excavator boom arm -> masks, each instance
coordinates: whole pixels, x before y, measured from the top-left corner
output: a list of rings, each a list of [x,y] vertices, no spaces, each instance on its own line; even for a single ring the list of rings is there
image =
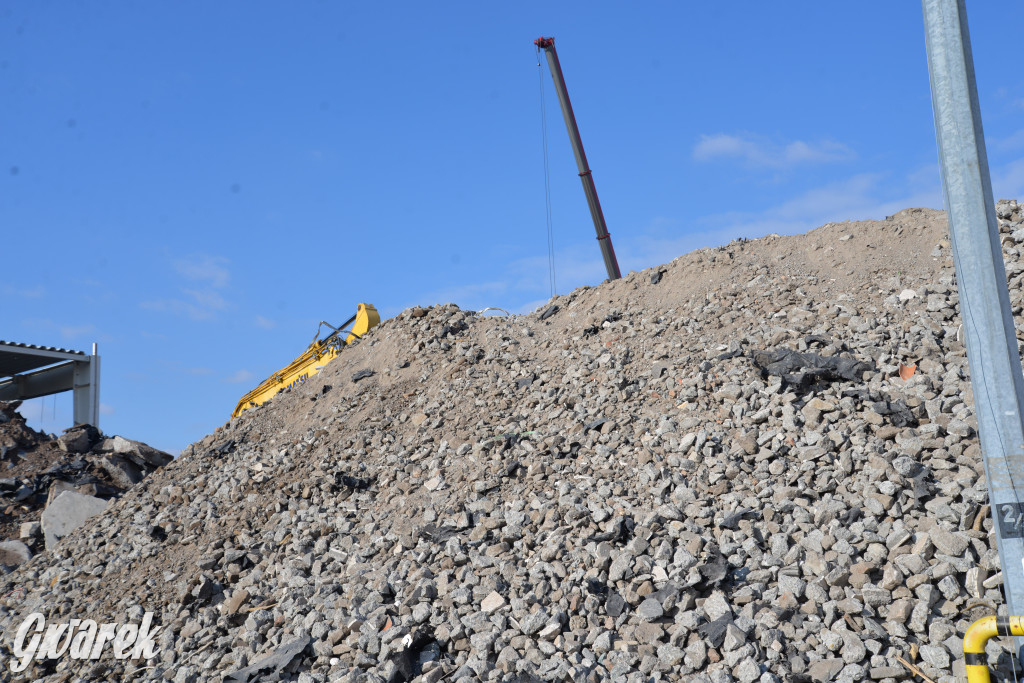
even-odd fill
[[[370,304],[360,303],[354,316],[323,339],[315,338],[305,351],[286,366],[269,377],[255,388],[243,396],[232,413],[232,417],[237,417],[247,409],[263,404],[283,389],[299,384],[320,371],[325,365],[336,357],[343,347],[352,344],[381,322],[376,308]],[[351,324],[352,328],[347,332],[343,329]]]

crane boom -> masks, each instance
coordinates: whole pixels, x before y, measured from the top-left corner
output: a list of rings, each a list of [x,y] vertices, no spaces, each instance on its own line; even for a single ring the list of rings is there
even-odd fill
[[[554,38],[542,37],[534,41],[535,45],[545,51],[547,61],[555,86],[586,197],[592,217],[609,279],[619,279],[621,275],[594,182],[587,160],[554,44]]]

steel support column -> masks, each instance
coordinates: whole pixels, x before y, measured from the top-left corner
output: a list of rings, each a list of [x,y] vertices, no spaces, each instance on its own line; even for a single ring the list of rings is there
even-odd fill
[[[99,357],[96,353],[96,346],[94,343],[92,355],[85,361],[74,361],[73,393],[74,424],[91,424],[99,429]]]

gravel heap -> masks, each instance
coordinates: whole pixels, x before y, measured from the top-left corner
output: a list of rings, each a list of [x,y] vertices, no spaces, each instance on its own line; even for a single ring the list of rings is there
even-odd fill
[[[741,240],[552,300],[542,313],[488,318],[450,305],[410,309],[377,327],[315,377],[204,437],[49,552],[3,578],[0,618],[5,656],[25,615],[38,610],[53,624],[74,618],[137,623],[148,610],[161,627],[154,659],[42,660],[22,674],[26,680],[86,680],[509,681],[895,681],[908,675],[900,656],[940,683],[962,673],[960,638],[968,624],[1004,604],[973,409],[944,213],[911,208],[883,221],[829,224],[806,235]],[[1014,311],[1022,311],[1024,216],[1015,201],[998,205]]]

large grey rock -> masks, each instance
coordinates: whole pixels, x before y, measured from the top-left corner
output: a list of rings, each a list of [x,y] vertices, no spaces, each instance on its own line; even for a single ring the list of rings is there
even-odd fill
[[[661,618],[664,613],[663,607],[659,601],[653,598],[646,598],[640,605],[637,612],[641,619],[648,622],[652,622]]]
[[[861,639],[857,634],[849,631],[843,631],[841,635],[843,642],[843,647],[841,653],[843,661],[850,664],[854,664],[859,662],[864,659],[867,653],[866,648]]]
[[[91,445],[89,435],[85,430],[71,430],[57,438],[58,447],[63,451],[70,453],[82,453],[88,451]]]
[[[64,537],[82,525],[90,518],[106,510],[107,502],[101,499],[71,491],[64,491],[42,512],[41,522],[46,548],[51,549]]]
[[[481,603],[481,609],[486,613],[490,615],[505,605],[505,600],[501,595],[494,591],[492,591]]]
[[[609,592],[605,605],[605,610],[608,615],[616,619],[623,611],[626,605],[624,598],[616,591],[613,590]]]
[[[760,679],[761,675],[760,664],[752,657],[747,656],[734,669],[733,674],[740,683],[752,683]]]
[[[929,536],[938,551],[944,554],[958,557],[963,555],[969,545],[969,541],[959,533],[948,531],[937,525],[929,531]]]
[[[542,610],[527,615],[520,623],[520,630],[527,635],[531,635],[540,631],[549,618],[548,612]]]
[[[732,609],[723,593],[719,591],[715,591],[712,595],[707,598],[703,606],[706,615],[709,621],[715,621],[726,615],[732,616]]]
[[[9,541],[0,542],[0,565],[15,566],[28,562],[31,558],[31,553],[28,547],[20,541],[11,540]]]
[[[143,467],[148,466],[154,468],[161,467],[174,460],[172,455],[155,449],[144,443],[123,438],[124,437],[116,436],[109,442],[114,453],[128,458]]]
[[[103,470],[110,476],[112,482],[117,486],[124,489],[130,488],[139,482],[144,478],[144,474],[131,462],[123,458],[116,456],[107,456],[99,459],[98,463]]]
[[[632,555],[626,551],[622,551],[612,563],[609,572],[609,581],[616,582],[624,578],[628,578],[631,574],[630,568],[634,559]]]
[[[119,436],[115,436],[109,440],[109,447],[112,448],[114,453],[125,454],[132,452],[137,442]],[[105,442],[105,447],[108,445]]]
[[[947,669],[950,664],[950,656],[948,651],[942,645],[922,645],[920,648],[920,656],[923,661],[933,667],[940,669]]]
[[[313,640],[307,635],[302,635],[283,644],[276,648],[273,653],[261,659],[253,665],[235,672],[226,677],[226,680],[235,681],[250,681],[251,677],[274,676],[286,667],[310,645]]]
[[[844,668],[845,664],[843,659],[833,658],[815,661],[811,663],[809,667],[808,672],[812,680],[818,683],[827,683],[833,680],[838,673]]]
[[[63,493],[67,491],[76,491],[76,487],[72,484],[62,480],[56,480],[51,484],[47,494],[46,506],[50,505]]]

